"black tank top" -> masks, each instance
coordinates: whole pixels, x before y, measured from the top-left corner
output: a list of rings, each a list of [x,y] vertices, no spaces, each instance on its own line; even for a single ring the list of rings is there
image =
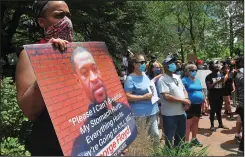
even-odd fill
[[[41,113],[38,118],[34,121],[33,122],[32,131],[30,136],[28,139],[28,146],[32,156],[63,156],[63,154],[61,148],[59,144],[58,139],[56,134],[52,123],[48,112],[46,106],[45,107],[45,108]],[[44,39],[40,39],[40,41],[36,43],[39,44],[44,44],[48,42]]]
[[[37,156],[35,155],[42,156],[63,156],[63,154],[61,148],[59,144],[58,139],[56,134],[46,107],[45,108],[40,115],[33,123],[32,131],[31,134],[29,138],[29,148],[32,156]]]

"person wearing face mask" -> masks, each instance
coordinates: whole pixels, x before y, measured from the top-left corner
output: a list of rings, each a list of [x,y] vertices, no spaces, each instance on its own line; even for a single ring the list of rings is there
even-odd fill
[[[179,76],[175,74],[174,74],[176,70],[176,66],[175,64],[176,58],[169,55],[163,60],[164,73],[159,79],[157,83],[157,87],[160,94],[161,104],[161,112],[163,119],[164,128],[165,142],[166,146],[170,147],[171,149],[173,139],[174,137],[174,146],[178,147],[179,146],[185,141],[186,127],[186,117],[185,110],[186,110],[190,107],[191,103],[189,99],[188,94]]]
[[[153,79],[156,75],[157,76],[163,72],[163,69],[161,64],[157,62],[153,63],[153,69],[152,67],[153,75]]]
[[[124,83],[127,77],[126,72],[124,68],[121,68],[119,72],[119,78],[121,82],[122,86],[124,86]]]
[[[191,145],[200,146],[200,147],[204,146],[197,140],[196,136],[198,132],[198,128],[199,120],[201,116],[201,107],[204,100],[204,94],[202,90],[202,87],[201,82],[197,77],[196,79],[197,69],[196,65],[192,64],[190,64],[186,66],[185,69],[187,76],[182,79],[182,81],[188,93],[189,98],[191,102],[191,106],[189,110],[186,111],[187,117],[187,122],[186,137],[186,141],[189,141],[189,136],[191,131],[192,132],[192,136]]]
[[[63,154],[56,135],[50,118],[43,99],[41,92],[37,83],[35,75],[25,50],[23,50],[20,55],[16,70],[16,76],[17,98],[18,104],[26,117],[33,122],[33,125],[30,137],[29,137],[28,148],[32,156],[62,156]],[[35,20],[40,27],[44,30],[42,39],[37,43],[39,44],[52,43],[62,51],[66,51],[67,43],[72,41],[72,23],[70,19],[71,14],[67,5],[64,1],[52,1],[44,0],[42,1],[35,1],[33,5],[33,13]]]
[[[154,139],[154,143],[158,144],[160,142],[159,135],[157,116],[158,111],[159,113],[158,104],[156,103],[152,104],[151,100],[152,96],[153,95],[148,92],[148,87],[151,81],[145,73],[146,69],[146,62],[144,56],[140,54],[136,55],[135,55],[133,59],[129,60],[129,65],[128,69],[129,75],[128,75],[124,85],[124,89],[132,111],[133,116],[135,117],[137,126],[139,126],[142,121],[149,127],[148,133],[152,136],[152,139]],[[156,79],[160,77],[160,76],[161,75],[157,76],[153,79],[154,83]]]
[[[159,74],[163,74],[163,68],[161,64],[157,62],[154,62],[153,65],[153,70],[152,68],[153,72],[153,76],[155,77],[159,75]],[[162,129],[162,134],[163,132],[163,122],[162,117],[160,112],[159,113],[159,121],[160,119],[159,124],[159,128]],[[160,100],[159,102],[158,100],[158,104],[159,110],[160,110],[161,106]],[[162,135],[160,140],[162,141],[164,139],[164,135],[163,137]],[[156,87],[157,85],[158,79],[155,83]],[[157,90],[158,95],[159,95],[159,91]]]
[[[223,68],[222,66],[222,71],[224,76],[223,89],[223,94],[225,102],[225,113],[223,113],[230,116],[230,119],[234,119],[233,116],[233,114],[231,110],[231,102],[230,97],[232,92],[233,93],[235,90],[235,86],[232,73],[230,72],[230,68],[228,64],[224,64]]]
[[[210,118],[211,128],[210,126],[211,131],[215,131],[216,129],[214,126],[214,119],[215,113],[219,124],[218,128],[221,128],[228,129],[227,127],[223,125],[222,120],[221,113],[223,102],[223,94],[222,90],[223,88],[223,84],[224,78],[222,74],[218,74],[219,70],[219,68],[217,64],[212,63],[209,65],[209,69],[212,71],[205,79],[206,84],[208,91],[208,98],[210,106]]]
[[[149,64],[146,65],[146,72],[149,78],[152,79],[156,76],[160,74],[162,71],[162,65],[157,61],[157,57],[153,55],[151,57],[151,62],[150,60]]]
[[[197,61],[196,59],[196,63],[197,69],[198,69],[196,78],[198,78],[201,82],[201,83],[203,90],[204,96],[205,98],[203,103],[202,104],[202,115],[204,116],[208,116],[208,113],[207,113],[209,106],[208,108],[209,103],[208,105],[207,94],[207,89],[205,81],[206,76],[212,72],[210,70],[206,70],[206,69],[204,65],[205,65],[202,60],[198,59]]]
[[[175,64],[176,64],[177,68],[175,73],[178,75],[180,75],[182,78],[183,74],[182,64],[181,60],[177,60]]]

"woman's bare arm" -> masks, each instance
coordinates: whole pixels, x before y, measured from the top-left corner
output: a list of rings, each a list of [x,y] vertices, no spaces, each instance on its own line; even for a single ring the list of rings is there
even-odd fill
[[[146,100],[151,99],[152,95],[153,94],[147,93],[144,95],[135,95],[131,93],[127,92],[126,91],[126,95],[128,100],[133,102],[141,100]]]
[[[18,105],[24,113],[24,115],[28,117],[29,120],[34,120],[39,116],[41,112],[45,107],[44,101],[39,88],[38,84],[37,84],[35,75],[28,57],[26,52],[23,50],[20,55],[18,63],[16,69],[16,77],[17,97]]]

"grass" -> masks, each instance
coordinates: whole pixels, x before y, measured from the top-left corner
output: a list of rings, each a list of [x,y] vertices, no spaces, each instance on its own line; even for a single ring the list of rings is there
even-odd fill
[[[129,156],[208,156],[208,146],[200,148],[196,147],[192,147],[190,150],[190,144],[184,144],[182,149],[180,149],[176,147],[169,148],[166,146],[162,144],[161,144],[156,147],[154,147],[154,142],[151,137],[148,133],[148,130],[149,126],[146,126],[146,124],[144,120],[142,120],[137,122],[138,126],[138,135],[134,142],[128,147],[128,150],[126,154],[124,155]]]
[[[128,151],[126,154],[128,156],[147,156],[151,155],[151,154],[153,150],[153,141],[149,135],[148,132],[148,128],[149,128],[146,124],[144,120],[141,120],[137,122],[138,126],[137,127],[138,131],[138,135],[137,137],[131,145],[129,146]]]
[[[208,156],[208,151],[207,151],[209,146],[208,146],[201,148],[194,147],[190,147],[190,146],[189,142],[188,144],[184,144],[183,147],[183,148],[176,147],[172,147],[170,148],[166,146],[160,146],[159,148],[155,148],[152,153],[151,155],[154,156]]]

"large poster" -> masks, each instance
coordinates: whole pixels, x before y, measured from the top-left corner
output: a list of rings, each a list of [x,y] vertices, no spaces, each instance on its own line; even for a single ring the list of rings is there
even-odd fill
[[[208,75],[212,72],[209,70],[198,70],[197,72],[196,79],[197,77],[200,81],[203,89],[204,88],[207,89],[205,80],[207,75]]]
[[[53,48],[51,44],[43,44],[25,45],[24,47],[28,55],[33,68],[42,94],[57,135],[60,145],[65,156],[112,156],[120,154],[136,137],[137,131],[134,119],[131,114],[130,108],[112,60],[109,55],[105,43],[101,42],[87,42],[83,43],[79,42],[69,44],[66,51],[62,53],[58,50]]]

